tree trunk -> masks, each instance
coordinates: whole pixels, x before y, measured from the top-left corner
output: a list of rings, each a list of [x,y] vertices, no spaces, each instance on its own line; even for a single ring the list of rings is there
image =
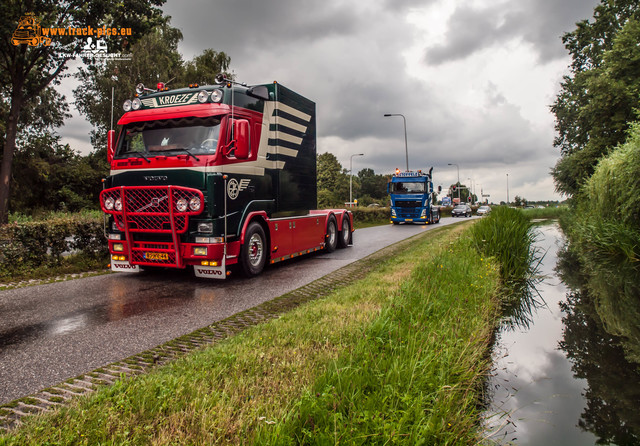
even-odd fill
[[[19,89],[14,88],[14,93],[11,102],[11,106],[7,126],[7,131],[3,151],[3,156],[0,171],[0,224],[8,224],[10,185],[13,156],[15,151],[16,143],[18,122],[24,98],[20,87]]]

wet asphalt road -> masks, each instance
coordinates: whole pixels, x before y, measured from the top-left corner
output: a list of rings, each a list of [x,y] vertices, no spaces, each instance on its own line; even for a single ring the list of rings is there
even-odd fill
[[[439,225],[389,225],[358,230],[354,235],[354,246],[327,254],[314,254],[266,268],[263,274],[250,280],[238,274],[225,281],[196,279],[184,271],[174,271],[152,274],[114,274],[0,292],[0,404],[25,396],[110,363],[136,354],[272,299],[306,284],[389,245],[429,229],[453,223],[460,219],[444,218]]]

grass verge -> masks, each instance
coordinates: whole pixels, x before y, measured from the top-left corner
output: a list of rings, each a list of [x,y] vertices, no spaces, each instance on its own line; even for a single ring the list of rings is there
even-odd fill
[[[479,393],[489,361],[486,354],[497,318],[495,297],[499,283],[497,266],[478,256],[467,237],[457,238],[464,226],[456,225],[423,233],[407,251],[384,262],[370,275],[341,289],[326,298],[309,303],[273,321],[253,327],[239,335],[139,377],[122,380],[52,414],[29,418],[18,430],[0,437],[0,444],[209,444],[238,443],[268,444],[383,443],[388,440],[409,444],[471,443],[476,441]]]

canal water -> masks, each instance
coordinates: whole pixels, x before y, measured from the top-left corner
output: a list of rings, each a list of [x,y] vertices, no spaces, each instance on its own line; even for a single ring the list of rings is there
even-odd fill
[[[566,249],[563,235],[557,225],[544,225],[536,229],[539,233],[536,245],[545,255],[539,269],[545,280],[536,285],[538,303],[530,314],[528,323],[503,327],[497,337],[493,353],[494,366],[488,383],[489,409],[485,415],[486,435],[489,441],[501,444],[562,446],[607,444],[620,445],[640,444],[640,374],[637,366],[627,362],[617,340],[604,331],[589,296],[576,281],[580,274]],[[570,288],[565,282],[570,283],[575,289]]]

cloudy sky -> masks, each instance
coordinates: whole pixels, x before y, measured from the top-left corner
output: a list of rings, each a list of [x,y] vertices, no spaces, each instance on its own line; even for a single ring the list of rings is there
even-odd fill
[[[208,48],[226,52],[231,58],[231,67],[239,81],[252,84],[276,81],[317,102],[318,152],[332,152],[347,169],[351,154],[365,153],[363,157],[353,157],[353,173],[368,166],[378,173],[391,173],[396,167],[404,169],[406,163],[403,122],[402,117],[383,117],[384,113],[403,114],[407,121],[409,169],[434,169],[434,183],[445,188],[457,180],[459,165],[460,182],[475,185],[478,196],[481,188],[495,203],[506,199],[508,181],[510,200],[519,195],[531,200],[559,199],[549,173],[560,153],[553,147],[553,116],[549,111],[570,60],[560,38],[563,33],[574,29],[576,21],[591,18],[597,0],[347,0],[168,0],[163,10],[185,37],[179,48],[186,61]],[[61,133],[74,149],[85,151],[89,148],[88,135],[90,127],[79,117],[71,119]]]

